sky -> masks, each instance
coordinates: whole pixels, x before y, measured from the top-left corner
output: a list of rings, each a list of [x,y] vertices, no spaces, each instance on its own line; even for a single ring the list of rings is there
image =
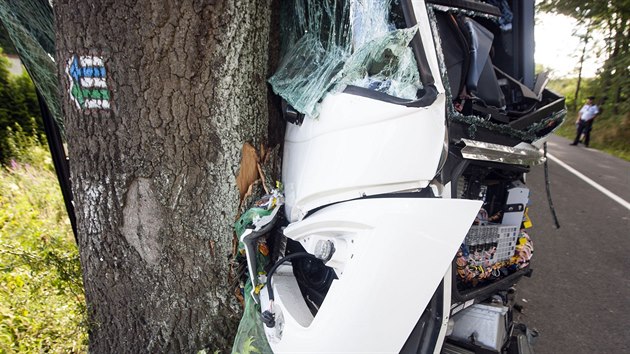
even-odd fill
[[[535,37],[535,60],[537,64],[541,64],[547,68],[552,69],[552,77],[557,78],[569,76],[577,77],[577,68],[582,49],[579,38],[572,34],[577,30],[584,30],[577,26],[577,21],[567,16],[539,12],[536,14]],[[585,77],[594,77],[603,60],[602,58],[597,58],[593,50],[587,51],[587,59],[584,66],[582,76]],[[591,43],[602,42],[601,34],[594,37],[601,37]]]

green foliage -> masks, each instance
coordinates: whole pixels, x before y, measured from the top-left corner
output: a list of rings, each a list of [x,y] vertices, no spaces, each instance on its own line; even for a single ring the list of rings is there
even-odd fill
[[[30,140],[30,148],[21,148],[21,156],[30,163],[11,162],[8,167],[1,167],[0,174],[0,353],[69,353],[84,352],[86,348],[87,332],[85,322],[85,303],[77,250],[53,168],[44,148]]]
[[[232,354],[270,353],[273,353],[267,341],[264,331],[264,326],[260,318],[260,307],[250,295],[253,289],[251,281],[247,279],[243,294],[245,294],[245,307],[234,342],[232,350]],[[263,257],[262,254],[257,254],[257,258]]]
[[[4,136],[4,140],[0,142],[0,146],[6,155],[15,160],[25,163],[36,165],[54,172],[54,168],[51,162],[50,152],[44,147],[45,143],[45,137],[41,137],[33,131],[28,135],[16,122],[13,127],[7,127]]]
[[[630,162],[630,113],[623,116],[613,116],[605,114],[595,120],[591,133],[590,147],[603,151],[609,154]],[[575,121],[577,116],[577,112],[569,112],[565,122],[555,133],[559,135],[571,140],[575,139],[576,131]]]
[[[250,336],[250,337],[244,340],[242,344],[242,348],[239,349],[241,350],[234,353],[239,354],[262,353],[261,352],[261,351],[253,345],[255,341],[255,339],[254,338]]]
[[[596,118],[591,135],[590,147],[604,151],[610,154],[626,160],[630,161],[630,113],[618,114],[611,110],[604,107],[601,114]],[[565,78],[550,81],[548,88],[557,93],[566,97],[566,101],[567,107],[573,107],[577,78]],[[575,137],[576,131],[575,121],[577,117],[577,111],[570,109],[564,124],[555,132],[559,135],[572,140]],[[576,106],[578,111],[586,101],[586,97],[597,94],[596,90],[597,80],[593,79],[583,79],[582,84],[582,88]]]
[[[597,95],[596,83],[594,79],[590,78],[582,78],[580,93],[575,105],[575,94],[577,83],[577,78],[563,78],[550,81],[548,85],[548,88],[557,93],[565,97],[567,107],[572,108],[575,106],[581,106],[585,101],[588,96]]]
[[[28,137],[32,137],[40,139],[44,136],[43,123],[34,86],[28,75],[24,72],[21,76],[15,77],[10,75],[7,68],[9,64],[7,58],[0,52],[0,163],[6,163],[10,160],[8,159],[18,157],[11,154],[15,151],[10,145],[11,135],[19,130]]]
[[[541,2],[540,7],[543,11],[551,11],[574,17],[579,20],[584,19],[591,19],[599,23],[607,21],[607,17],[616,15],[627,19],[630,14],[630,2],[627,0],[610,0],[606,1],[592,0],[545,0]]]
[[[593,87],[597,97],[607,99],[602,106],[606,109],[622,115],[630,111],[630,58],[628,54],[630,50],[630,0],[610,0],[606,1],[586,0],[545,0],[538,6],[541,10],[564,14],[577,19],[580,24],[591,29],[598,29],[607,35],[604,41],[605,49],[601,56],[606,58],[603,66],[599,71],[599,75]]]

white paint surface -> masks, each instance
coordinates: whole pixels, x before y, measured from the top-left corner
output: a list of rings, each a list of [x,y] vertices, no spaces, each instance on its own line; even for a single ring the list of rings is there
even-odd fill
[[[345,93],[328,94],[321,105],[321,112],[318,119],[306,117],[302,125],[287,124],[283,163],[283,182],[285,187],[286,211],[291,221],[298,221],[309,211],[321,206],[366,195],[382,194],[426,187],[436,173],[444,146],[445,124],[445,96],[441,92],[430,107],[412,108]]]
[[[453,199],[423,198],[382,198],[351,201],[328,206],[299,222],[293,223],[284,230],[286,236],[299,242],[306,241],[311,237],[326,236],[333,240],[340,238],[353,240],[351,251],[344,253],[345,263],[343,276],[333,282],[315,318],[310,314],[291,271],[280,272],[272,280],[275,296],[276,328],[264,327],[274,353],[395,353],[400,351],[441,281],[481,205],[480,201]],[[269,309],[269,303],[266,290],[260,293],[262,309]]]
[[[85,107],[91,109],[108,109],[110,108],[110,104],[108,100],[103,100],[87,99],[89,100],[85,100]]]
[[[102,57],[94,56],[79,56],[80,64],[83,67],[104,66],[104,63]]]
[[[83,88],[93,88],[91,87],[100,88],[107,88],[106,79],[104,78],[98,78],[84,77],[80,79],[80,83]]]

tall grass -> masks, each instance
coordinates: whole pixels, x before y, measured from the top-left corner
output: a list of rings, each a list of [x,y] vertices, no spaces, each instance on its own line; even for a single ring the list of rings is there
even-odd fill
[[[604,151],[614,156],[630,161],[630,113],[626,113],[622,115],[607,115],[605,114],[601,117],[597,117],[593,125],[589,147]],[[574,112],[569,112],[565,122],[555,133],[571,140],[575,139],[576,131],[575,121],[578,114]]]
[[[0,166],[0,353],[70,353],[85,352],[87,337],[85,321],[85,304],[77,249],[49,154],[36,138],[27,138],[22,134],[12,132],[16,149],[13,153],[18,160],[11,160],[8,166]]]

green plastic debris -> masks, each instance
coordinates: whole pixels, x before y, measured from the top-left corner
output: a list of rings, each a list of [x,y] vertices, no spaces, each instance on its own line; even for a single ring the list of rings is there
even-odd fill
[[[253,228],[254,222],[262,217],[271,215],[274,209],[268,209],[255,207],[249,209],[244,213],[241,216],[234,226],[236,234],[239,238],[244,233],[247,228]]]
[[[271,215],[275,209],[279,208],[284,202],[284,197],[281,190],[281,184],[277,183],[278,189],[273,189],[270,194],[263,196],[260,200],[256,201],[252,207],[243,213],[234,225],[235,232],[239,240],[247,228],[255,229],[258,225],[257,224],[262,221],[264,217]]]
[[[239,325],[232,350],[232,354],[261,353],[273,353],[266,339],[262,322],[260,318],[260,307],[251,296],[252,286],[251,282],[248,280],[244,287],[245,309]]]
[[[260,306],[253,297],[252,292],[258,293],[265,285],[267,281],[265,267],[269,264],[271,257],[265,236],[261,235],[250,243],[249,255],[254,255],[255,259],[251,259],[252,266],[256,268],[252,273],[256,277],[255,281],[257,285],[254,290],[253,281],[249,277],[244,281],[241,289],[245,304],[244,312],[234,342],[232,353],[273,353],[265,337],[263,324],[260,318]],[[267,224],[272,218],[266,218],[277,212],[284,202],[284,198],[281,190],[281,186],[278,182],[275,189],[254,203],[253,207],[244,212],[234,226],[236,233],[240,239],[247,229],[256,229]],[[238,256],[242,262],[246,260],[245,244],[239,241]]]

